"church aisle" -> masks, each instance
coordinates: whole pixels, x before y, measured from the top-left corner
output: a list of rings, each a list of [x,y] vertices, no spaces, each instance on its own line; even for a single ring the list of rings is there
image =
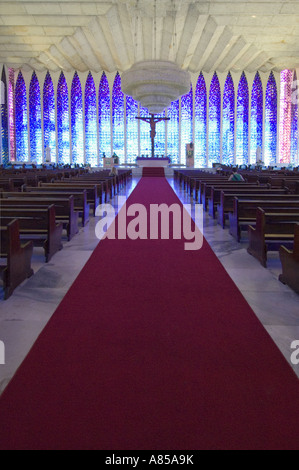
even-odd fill
[[[0,430],[0,448],[109,449],[171,449],[297,448],[296,428],[299,406],[298,381],[274,344],[207,244],[198,252],[185,252],[183,240],[106,240],[100,243],[2,396],[0,402],[0,415],[3,426]],[[130,204],[174,203],[179,202],[164,179],[143,179],[130,198]],[[102,274],[111,281],[107,290],[103,283]]]
[[[0,396],[3,391],[28,353],[38,336],[53,314],[61,301],[92,254],[99,242],[95,235],[95,226],[97,221],[94,217],[90,217],[90,222],[69,242],[64,242],[64,248],[52,258],[51,263],[45,264],[43,250],[42,248],[34,248],[32,263],[35,275],[16,289],[12,297],[5,301],[0,300],[0,340],[4,342],[6,365],[0,365]],[[118,195],[128,197],[132,193],[141,178],[135,178],[128,183],[127,187],[121,190]],[[112,203],[117,213],[118,200],[114,196]]]
[[[299,340],[299,295],[287,286],[280,283],[278,279],[281,272],[281,265],[278,253],[269,253],[268,260],[268,269],[263,268],[260,263],[248,254],[246,236],[243,236],[241,244],[237,243],[229,233],[228,227],[224,230],[205,212],[204,217],[204,235],[216,255],[253,310],[296,374],[299,378],[299,364],[293,364],[290,359],[293,352],[291,348],[292,341]],[[170,184],[182,202],[188,204],[193,204],[193,199],[172,180],[168,179]]]

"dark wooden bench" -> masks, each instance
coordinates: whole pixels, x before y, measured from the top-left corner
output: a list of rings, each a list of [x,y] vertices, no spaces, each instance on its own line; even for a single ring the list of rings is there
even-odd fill
[[[50,261],[53,255],[55,254],[63,248],[62,241],[62,236],[63,224],[56,222],[55,205],[48,206],[50,207],[35,209],[37,208],[1,208],[1,212],[0,216],[1,226],[4,226],[16,218],[19,223],[19,229],[21,240],[32,241],[35,246],[42,246],[44,249],[46,262]]]
[[[279,279],[282,283],[287,285],[292,288],[295,292],[299,293],[299,224],[296,224],[294,232],[294,242],[292,251],[288,249],[284,246],[281,246],[279,251],[282,268],[282,273],[279,277]]]
[[[208,183],[212,185],[215,184],[223,184],[227,183],[227,178],[220,177],[214,176],[215,177],[210,177],[208,178],[204,177],[196,178],[192,178],[192,193],[189,195],[193,196],[194,201],[199,201],[197,202],[202,203],[203,184]]]
[[[295,180],[295,178],[290,180],[284,180],[284,184],[283,182],[284,187],[288,188],[289,191],[294,194],[299,194],[299,181],[298,176]]]
[[[118,190],[117,184],[117,180],[116,176],[107,176],[103,177],[90,175],[91,176],[85,175],[84,175],[77,178],[73,178],[70,180],[70,184],[72,182],[80,184],[94,184],[101,185],[102,191],[104,195],[103,199],[107,202],[109,198],[111,198],[115,195],[117,194]]]
[[[82,223],[83,228],[89,222],[90,206],[90,201],[92,201],[92,205],[96,204],[98,200],[95,188],[91,189],[74,188],[68,186],[64,187],[54,187],[50,186],[29,187],[23,187],[23,194],[27,194],[27,198],[28,197],[63,198],[73,196],[74,200],[74,210],[79,213]]]
[[[249,240],[248,253],[258,259],[263,266],[267,268],[267,251],[279,251],[281,246],[283,245],[287,248],[292,248],[294,243],[294,236],[295,226],[299,221],[299,211],[290,212],[286,213],[282,212],[266,212],[262,208],[258,208],[256,215],[256,223],[255,228],[251,226],[248,227]]]
[[[224,214],[232,211],[233,201],[233,194],[240,196],[244,194],[252,195],[261,194],[275,195],[280,194],[287,194],[288,190],[286,189],[269,189],[263,186],[247,187],[246,188],[238,186],[237,188],[230,187],[230,188],[224,190],[220,187],[212,187],[211,191],[211,195],[208,199],[209,211],[209,215],[215,219],[218,206],[221,206],[222,216],[219,220],[223,220]],[[231,195],[232,198],[226,197],[224,195],[224,200],[221,201],[221,195],[222,191],[226,195]],[[222,202],[224,202],[224,206],[223,207]]]
[[[285,194],[282,190],[270,189],[269,192],[265,191],[249,193],[245,192],[247,191],[241,193],[237,192],[229,193],[231,192],[222,191],[221,194],[220,203],[217,207],[217,221],[223,229],[225,228],[226,220],[229,219],[229,215],[233,212],[234,208],[234,201],[237,196],[238,199],[265,200],[271,200],[275,201],[280,199],[292,201],[293,200],[297,201],[299,197],[291,194]]]
[[[242,231],[248,231],[248,226],[250,225],[255,226],[256,220],[256,212],[259,207],[268,212],[285,212],[283,213],[293,212],[299,210],[299,196],[296,200],[291,200],[280,198],[275,200],[271,197],[267,199],[260,196],[259,199],[241,199],[237,196],[234,201],[234,206],[233,213],[229,213],[230,225],[229,232],[239,242],[241,241]]]
[[[19,285],[25,280],[33,275],[34,273],[31,267],[31,261],[33,250],[33,243],[30,241],[22,245],[20,240],[19,225],[18,220],[13,220],[4,226],[0,225],[0,271],[3,282],[4,296],[4,300],[8,299]]]
[[[231,189],[234,193],[238,189],[243,190],[247,189],[258,190],[259,186],[253,183],[237,182],[231,182],[225,181],[227,182],[215,183],[205,182],[201,183],[200,192],[200,200],[203,205],[204,210],[207,211],[209,206],[209,200],[211,197],[212,189],[220,189],[227,190]]]
[[[102,185],[100,184],[88,183],[90,184],[79,183],[75,183],[71,181],[67,183],[63,182],[49,184],[47,183],[41,183],[39,187],[43,190],[53,191],[60,192],[65,191],[73,194],[76,192],[81,192],[85,190],[87,194],[87,201],[90,205],[93,211],[94,216],[97,207],[104,202],[107,202],[107,195],[102,192]]]
[[[70,196],[63,198],[55,198],[47,197],[46,193],[41,195],[41,198],[38,193],[17,193],[19,196],[10,197],[10,192],[6,198],[0,198],[0,209],[7,207],[16,208],[48,208],[51,204],[55,206],[56,221],[62,223],[63,227],[66,231],[68,242],[78,233],[79,229],[78,222],[79,214],[80,213],[74,210],[74,197]]]

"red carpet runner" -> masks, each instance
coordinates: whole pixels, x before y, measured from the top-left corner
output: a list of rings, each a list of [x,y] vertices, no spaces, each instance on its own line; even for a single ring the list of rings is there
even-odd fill
[[[0,399],[0,449],[196,450],[201,449],[298,449],[299,385],[297,378],[207,244],[198,252],[184,252],[183,241],[138,241],[106,239],[100,243]],[[144,178],[129,198],[129,204],[176,203],[178,199],[164,178]]]

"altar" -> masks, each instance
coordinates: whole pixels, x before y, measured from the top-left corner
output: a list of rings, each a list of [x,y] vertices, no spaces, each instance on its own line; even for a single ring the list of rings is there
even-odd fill
[[[170,163],[170,159],[166,157],[167,158],[162,158],[142,157],[137,157],[136,162],[138,167],[142,168],[145,167],[162,167],[166,168],[168,167]]]

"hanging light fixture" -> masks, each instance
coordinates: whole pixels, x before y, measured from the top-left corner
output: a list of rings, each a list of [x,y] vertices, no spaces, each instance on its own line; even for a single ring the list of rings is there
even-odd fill
[[[136,63],[127,71],[122,74],[122,91],[127,95],[132,97],[148,110],[150,114],[159,114],[169,107],[171,103],[190,91],[191,79],[190,74],[186,71],[182,70],[175,62],[161,60],[157,60],[157,23],[156,10],[157,0],[155,0],[154,7],[154,60],[141,61]],[[137,33],[135,30],[135,48],[137,51]],[[138,0],[135,7],[138,11]],[[138,28],[138,21],[136,21],[137,26]]]

